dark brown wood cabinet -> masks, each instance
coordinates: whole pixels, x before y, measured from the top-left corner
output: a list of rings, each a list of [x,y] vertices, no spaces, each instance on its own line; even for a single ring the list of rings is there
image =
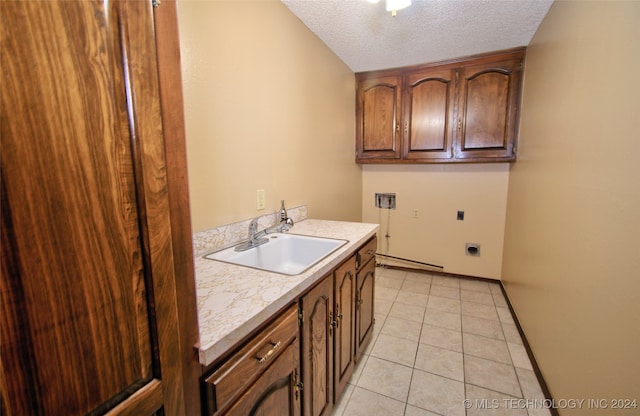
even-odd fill
[[[329,415],[333,407],[333,359],[334,333],[334,294],[333,275],[326,277],[300,300],[301,317],[301,350],[303,389],[303,414],[316,416]]]
[[[454,123],[453,114],[456,70],[452,69],[441,69],[435,68],[414,71],[406,75],[406,92],[404,96],[404,123],[402,149],[403,160],[417,160],[448,159],[452,158],[452,150]]]
[[[356,322],[355,313],[356,269],[356,258],[353,256],[335,270],[334,275],[335,311],[335,326],[334,367],[333,371],[334,377],[334,401],[337,401],[344,391],[353,373],[355,365],[355,357],[356,335],[355,326]]]
[[[524,53],[524,47],[510,50],[437,63],[390,70],[356,74],[357,89],[356,96],[356,162],[361,163],[422,163],[501,162],[514,161],[516,157],[517,134]]]
[[[181,83],[171,84],[171,76],[158,79],[162,69],[179,72],[179,60],[169,61],[170,68],[159,68],[162,39],[155,36],[155,13],[150,2],[130,1],[94,2],[0,2],[2,79],[1,97],[1,221],[2,249],[0,291],[2,310],[0,317],[0,411],[3,415],[86,414],[194,414],[200,406],[190,407],[185,377],[197,335],[193,269],[179,267],[175,259],[192,257],[188,216],[176,222],[169,211],[177,195],[169,184],[175,177],[186,177],[186,155],[179,150],[183,140],[181,110],[170,120],[162,117],[166,89],[181,101]],[[177,39],[177,29],[167,20],[165,39]],[[175,2],[167,1],[163,10],[172,12],[175,25]],[[185,188],[179,198],[188,200]],[[167,149],[176,150],[167,157]]]
[[[371,341],[375,322],[374,311],[375,287],[375,254],[377,247],[377,239],[373,238],[363,247],[356,254],[356,268],[357,272],[356,276],[355,321],[355,349],[354,353],[355,361],[358,362],[363,352]]]
[[[235,415],[242,416],[254,414],[279,416],[284,415],[299,415],[301,411],[301,376],[299,362],[300,353],[299,342],[298,306],[296,302],[280,314],[263,329],[212,371],[203,381],[207,415]]]
[[[484,60],[464,66],[460,69],[459,85],[455,156],[456,160],[491,161],[503,161],[515,159],[515,152],[522,66],[522,58],[508,56]]]
[[[362,76],[358,84],[357,98],[358,102],[357,111],[356,138],[356,152],[358,161],[383,159],[388,160],[399,159],[401,155],[400,139],[401,135],[401,104],[402,78],[398,76],[378,76],[366,77]]]
[[[300,392],[297,386],[299,351],[298,339],[296,337],[293,342],[284,347],[283,352],[274,361],[271,365],[235,403],[226,414],[232,416],[260,415],[265,416],[300,416]]]
[[[302,370],[304,383],[303,396],[304,415],[321,415],[328,414],[344,392],[360,356],[372,338],[374,319],[375,253],[378,240],[374,237],[331,273],[326,276],[315,288],[301,298],[302,325],[301,329],[302,347]]]

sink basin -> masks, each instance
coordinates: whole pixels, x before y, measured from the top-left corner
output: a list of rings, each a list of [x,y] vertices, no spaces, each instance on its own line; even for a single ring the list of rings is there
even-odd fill
[[[268,235],[269,241],[259,246],[244,251],[238,252],[232,247],[215,252],[204,256],[205,258],[287,275],[296,275],[302,273],[345,244],[347,240],[316,237],[286,233],[274,233]]]

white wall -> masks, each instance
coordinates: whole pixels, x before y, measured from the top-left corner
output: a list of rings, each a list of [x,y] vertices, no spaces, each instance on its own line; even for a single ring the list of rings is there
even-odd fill
[[[506,290],[554,398],[559,399],[604,399],[611,405],[613,399],[640,399],[640,247],[640,138],[638,118],[640,111],[640,2],[573,2],[555,1],[531,42],[527,53],[520,133],[519,160],[510,169],[503,275]],[[580,408],[560,410],[560,415],[638,415],[639,409],[593,409],[586,405]]]
[[[198,231],[277,211],[283,198],[289,207],[307,204],[311,218],[359,221],[361,214],[361,168],[354,163],[354,118],[355,82],[353,72],[334,54],[279,1],[179,1],[178,6],[184,92],[187,150],[193,230]],[[265,189],[267,210],[256,211],[256,189]]]
[[[389,165],[363,165],[362,219],[366,222],[379,222],[381,226],[379,237],[379,252],[412,260],[444,266],[444,272],[497,279],[501,277],[504,228],[509,164]],[[397,196],[397,209],[389,211],[375,208],[375,192],[395,192]],[[465,246],[467,242],[480,244],[480,258],[466,255]],[[388,264],[421,268],[417,263],[388,260]],[[457,210],[465,211],[463,222],[457,220]],[[386,240],[387,225],[391,237]],[[418,218],[414,218],[414,210],[418,210]]]

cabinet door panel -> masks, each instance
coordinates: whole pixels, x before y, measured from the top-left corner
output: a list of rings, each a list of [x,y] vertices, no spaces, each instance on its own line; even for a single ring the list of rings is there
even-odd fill
[[[333,279],[331,275],[302,298],[303,321],[302,338],[302,368],[304,388],[303,393],[304,398],[303,402],[304,414],[311,416],[328,415],[332,408],[333,390],[333,377]]]
[[[453,116],[453,100],[455,89],[454,70],[425,70],[408,75],[408,84],[406,90],[406,99],[404,107],[404,121],[405,125],[403,155],[404,159],[427,159],[450,158],[452,154]]]
[[[357,100],[357,119],[356,134],[357,138],[356,143],[357,156],[359,159],[378,158],[390,159],[399,158],[400,154],[399,131],[400,113],[401,81],[400,77],[380,77],[382,78],[364,80],[360,83]]]
[[[334,376],[334,388],[335,402],[341,396],[354,370],[355,338],[355,307],[356,267],[355,256],[353,256],[335,271],[335,312],[336,322],[334,359],[335,357]]]
[[[486,157],[498,161],[502,158],[507,161],[515,156],[513,150],[517,129],[517,113],[521,75],[520,60],[493,62],[469,66],[462,69],[461,86],[461,92],[458,105],[460,125],[458,131],[456,157],[460,159]]]
[[[269,368],[258,378],[252,386],[230,409],[227,414],[231,416],[300,416],[300,394],[296,386],[298,379],[298,364],[299,350],[297,337],[292,343],[288,345],[278,358],[271,363]]]
[[[181,385],[175,287],[163,141],[156,65],[153,14],[149,2],[49,2],[1,2],[2,20],[13,22],[1,27],[3,72],[1,137],[2,143],[2,278],[0,283],[3,311],[1,319],[2,403],[8,414],[84,414],[109,410],[152,414],[164,406],[167,414],[181,413]]]
[[[372,338],[374,323],[375,273],[375,263],[372,259],[357,273],[356,312],[356,361],[358,361],[362,353]]]

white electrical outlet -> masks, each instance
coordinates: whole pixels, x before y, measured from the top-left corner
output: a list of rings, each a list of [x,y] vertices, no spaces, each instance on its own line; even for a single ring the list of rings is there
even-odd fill
[[[265,193],[264,189],[258,189],[256,195],[256,209],[259,210],[264,210],[266,206],[265,199]]]

